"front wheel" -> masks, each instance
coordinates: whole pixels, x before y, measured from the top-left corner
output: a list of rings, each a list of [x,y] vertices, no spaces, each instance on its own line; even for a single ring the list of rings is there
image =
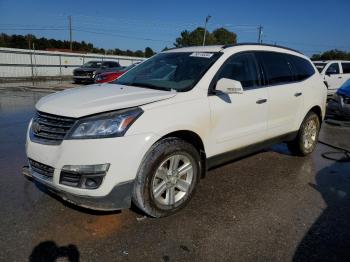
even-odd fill
[[[295,155],[304,156],[311,154],[314,150],[318,141],[319,134],[320,128],[320,124],[319,117],[313,112],[309,112],[304,119],[296,137],[293,141],[288,143],[289,150]]]
[[[135,180],[133,195],[133,201],[135,205],[147,214],[153,217],[161,217],[171,215],[187,205],[194,193],[201,169],[200,157],[197,149],[185,141],[177,138],[167,138],[156,143],[149,151],[141,164],[138,174]]]

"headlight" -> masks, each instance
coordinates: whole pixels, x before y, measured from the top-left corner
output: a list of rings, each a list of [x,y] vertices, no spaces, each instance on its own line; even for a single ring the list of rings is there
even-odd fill
[[[68,139],[88,139],[97,138],[114,137],[123,136],[132,124],[143,112],[143,110],[139,108],[133,108],[131,109],[121,110],[119,111],[108,113],[98,115],[81,119],[77,122],[68,136]]]

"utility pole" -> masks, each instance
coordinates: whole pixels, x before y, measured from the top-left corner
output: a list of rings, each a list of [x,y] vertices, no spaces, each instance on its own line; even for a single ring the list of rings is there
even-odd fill
[[[68,16],[69,28],[70,42],[70,51],[72,51],[72,21],[71,16]]]
[[[263,28],[261,25],[258,27],[258,43],[260,43],[261,45],[262,42]]]
[[[206,36],[206,32],[207,24],[209,20],[211,17],[212,16],[208,15],[205,20],[204,32],[203,41],[203,45],[202,43],[203,47],[205,44]]]
[[[34,75],[33,60],[33,55],[31,41],[31,35],[29,35],[28,38],[28,44],[30,59],[31,71],[32,83],[33,87],[35,84],[34,79]],[[34,47],[34,42],[33,45]]]

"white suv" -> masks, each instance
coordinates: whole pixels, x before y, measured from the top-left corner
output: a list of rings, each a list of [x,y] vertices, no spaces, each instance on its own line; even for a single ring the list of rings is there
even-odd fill
[[[332,60],[328,60],[330,61],[315,61],[313,62],[318,70],[322,76],[323,77],[328,89],[328,95],[330,96],[334,94],[349,78],[350,80],[350,61]]]
[[[265,45],[242,44],[229,46],[190,47],[166,51],[156,55],[132,69],[112,84],[100,84],[71,89],[44,97],[36,105],[37,112],[29,124],[27,135],[26,151],[30,165],[23,173],[46,186],[64,199],[81,206],[101,210],[115,210],[129,207],[132,202],[150,216],[161,217],[174,213],[186,205],[192,197],[199,179],[205,175],[207,169],[261,149],[273,143],[287,142],[292,152],[301,155],[310,154],[316,146],[321,122],[324,117],[327,91],[322,79],[309,59],[300,53],[286,48]]]

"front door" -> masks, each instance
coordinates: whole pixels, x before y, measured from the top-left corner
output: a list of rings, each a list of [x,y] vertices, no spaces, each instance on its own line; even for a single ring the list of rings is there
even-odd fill
[[[343,75],[340,73],[340,69],[338,61],[329,65],[325,72],[325,81],[327,82],[328,88],[328,93],[331,94],[335,93],[338,88],[344,83]]]
[[[266,136],[268,112],[268,94],[266,89],[261,86],[260,76],[254,54],[246,52],[236,54],[227,59],[213,80],[217,82],[220,78],[227,78],[240,81],[244,90],[243,94],[217,94],[208,96],[211,112],[211,118],[213,150],[210,155],[214,155],[226,152],[259,142],[264,140]]]

